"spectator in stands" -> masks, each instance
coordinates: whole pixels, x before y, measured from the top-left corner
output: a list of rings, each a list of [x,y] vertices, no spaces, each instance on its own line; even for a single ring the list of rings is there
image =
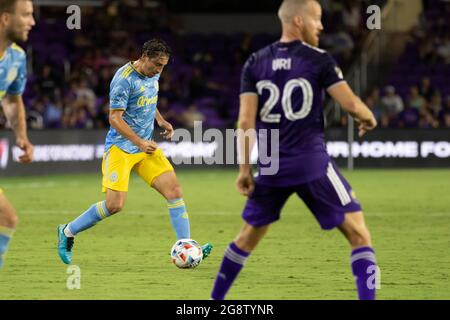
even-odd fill
[[[380,89],[376,86],[372,91],[369,97],[372,99],[373,106],[372,110],[377,118],[379,122],[381,127],[385,127],[383,128],[389,127],[390,123],[390,118],[388,113],[384,105],[381,100],[380,95]]]
[[[433,117],[437,119],[438,118],[440,113],[443,109],[441,96],[439,92],[436,92],[432,97],[432,98],[429,104],[428,105],[428,111]]]
[[[404,107],[402,99],[396,92],[394,87],[392,86],[387,86],[385,89],[386,95],[381,99],[383,106],[384,110],[388,116],[391,121],[396,115],[402,111]]]
[[[35,129],[45,129],[44,122],[42,115],[38,112],[34,110],[29,110],[27,113],[27,124],[28,128]]]
[[[431,101],[431,99],[433,95],[435,92],[435,88],[431,85],[431,81],[429,77],[423,77],[419,86],[419,91],[420,95],[426,99],[427,101]]]
[[[439,126],[439,122],[434,118],[432,114],[425,109],[422,109],[420,113],[421,113],[421,118],[419,122],[420,129],[421,128],[438,128]]]
[[[420,114],[418,109],[414,108],[413,108],[408,104],[406,104],[404,109],[400,112],[398,116],[397,123],[400,128],[414,128],[418,127],[420,118]]]
[[[27,124],[29,128],[34,129],[44,129],[45,125],[43,115],[45,108],[45,107],[41,99],[37,99],[30,110],[27,110]]]
[[[72,124],[73,124],[73,128],[80,129],[89,129],[93,128],[93,120],[91,119],[89,114],[86,108],[79,108],[73,115],[74,118]]]
[[[46,129],[47,128],[60,128],[62,124],[61,125],[62,117],[62,105],[61,101],[56,101],[54,97],[44,96],[42,102],[44,106],[43,117]]]
[[[67,108],[64,108],[62,120],[62,127],[65,129],[72,128],[72,119],[73,119],[72,115],[73,111],[70,107],[65,107]]]
[[[419,90],[417,86],[412,86],[410,89],[409,99],[408,104],[413,108],[419,110],[425,107],[427,102],[426,101],[419,93]]]
[[[76,99],[75,104],[78,106],[84,106],[88,109],[89,113],[94,114],[96,113],[96,96],[94,92],[90,87],[88,84],[86,78],[79,80],[75,89],[75,93]]]

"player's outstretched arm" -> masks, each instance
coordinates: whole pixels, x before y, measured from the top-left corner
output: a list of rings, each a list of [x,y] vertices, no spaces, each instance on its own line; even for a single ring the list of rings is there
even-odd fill
[[[23,152],[25,153],[18,158],[21,163],[30,163],[33,158],[33,151],[34,147],[28,139],[26,123],[26,117],[25,106],[21,95],[7,95],[2,102],[4,107],[5,113],[9,123],[15,134],[16,138],[16,143]]]
[[[333,86],[327,90],[330,95],[340,104],[342,108],[350,114],[359,124],[359,136],[364,135],[367,131],[372,130],[377,126],[377,122],[373,114],[370,110],[352,90],[346,82],[342,82],[334,86]]]
[[[242,94],[240,97],[240,110],[238,124],[238,133],[237,135],[238,143],[240,171],[236,183],[238,191],[243,195],[248,196],[254,190],[254,183],[252,175],[252,171],[250,161],[250,157],[251,151],[256,141],[256,121],[258,101],[258,96],[255,94]]]
[[[118,110],[110,109],[109,120],[111,126],[115,129],[123,136],[129,140],[137,146],[138,146],[141,151],[147,153],[153,153],[158,147],[156,142],[142,139],[135,133],[123,119],[124,110]]]

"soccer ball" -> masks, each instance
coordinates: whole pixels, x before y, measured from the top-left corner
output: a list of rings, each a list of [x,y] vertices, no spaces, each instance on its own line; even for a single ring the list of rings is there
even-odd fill
[[[196,241],[192,239],[181,239],[176,241],[171,250],[171,258],[173,263],[179,268],[195,268],[202,261],[203,255],[202,249],[200,245]]]

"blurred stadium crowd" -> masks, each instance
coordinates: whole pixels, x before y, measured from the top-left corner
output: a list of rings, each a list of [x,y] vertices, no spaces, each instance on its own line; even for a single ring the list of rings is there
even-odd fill
[[[366,103],[371,107],[382,127],[431,128],[450,128],[450,3],[436,0],[423,1],[425,11],[420,17],[419,22],[410,33],[409,41],[403,53],[396,64],[391,70],[382,88],[374,88],[366,99]]]
[[[234,127],[238,112],[238,98],[241,68],[250,53],[276,40],[277,36],[266,34],[189,34],[184,31],[183,22],[163,5],[142,10],[140,0],[106,1],[103,8],[83,7],[82,30],[67,30],[65,8],[43,7],[26,47],[31,55],[32,67],[24,97],[27,106],[29,126],[34,129],[51,128],[104,128],[108,126],[108,105],[109,83],[117,69],[129,61],[138,57],[142,43],[153,37],[162,38],[171,45],[174,55],[161,76],[158,107],[161,113],[177,127],[192,127],[195,120],[203,120],[206,127]],[[411,33],[411,39],[402,56],[381,88],[374,88],[365,100],[375,113],[382,127],[418,127],[427,128],[450,127],[450,94],[448,80],[450,64],[450,21],[444,18],[450,16],[450,4],[439,6],[432,6],[421,16],[420,23]],[[360,50],[367,33],[365,26],[365,11],[369,1],[347,0],[343,1],[322,1],[324,11],[323,22],[326,28],[321,39],[321,47],[330,51],[345,71]],[[5,118],[0,115],[0,128],[6,124]],[[339,125],[346,125],[344,117]],[[387,1],[380,1],[380,6]]]

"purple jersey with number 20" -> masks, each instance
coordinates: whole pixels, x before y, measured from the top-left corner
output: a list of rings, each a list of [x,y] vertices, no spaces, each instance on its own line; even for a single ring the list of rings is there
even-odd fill
[[[284,187],[297,185],[314,180],[326,175],[330,159],[326,149],[324,133],[323,108],[324,90],[344,81],[342,73],[335,61],[329,53],[300,41],[295,41],[287,43],[276,42],[252,54],[247,61],[242,72],[240,93],[245,94],[257,94],[259,98],[256,128],[260,134],[260,129],[279,129],[279,171],[274,175],[258,175],[257,182],[264,185]],[[259,151],[265,150],[266,146],[259,145]],[[267,147],[270,150],[270,140]]]

